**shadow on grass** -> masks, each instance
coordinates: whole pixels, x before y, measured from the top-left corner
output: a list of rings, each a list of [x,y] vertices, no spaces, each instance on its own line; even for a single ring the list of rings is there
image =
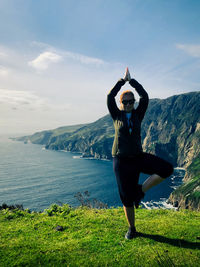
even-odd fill
[[[156,241],[161,243],[165,243],[178,247],[194,249],[200,249],[200,242],[191,242],[181,239],[174,239],[166,237],[159,235],[147,234],[139,232],[138,232],[137,236],[140,237],[148,238]]]

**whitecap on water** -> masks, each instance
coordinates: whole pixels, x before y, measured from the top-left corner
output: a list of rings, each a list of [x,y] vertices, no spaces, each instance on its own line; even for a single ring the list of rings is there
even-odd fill
[[[165,198],[161,198],[160,201],[153,201],[141,202],[141,203],[145,208],[150,210],[151,209],[161,209],[159,208],[168,209],[172,209],[176,210],[178,208],[173,207],[171,204],[167,203],[167,199]]]
[[[83,157],[81,156],[73,156],[73,159],[81,159]]]
[[[185,172],[185,168],[179,167],[174,168],[177,170],[184,170]]]

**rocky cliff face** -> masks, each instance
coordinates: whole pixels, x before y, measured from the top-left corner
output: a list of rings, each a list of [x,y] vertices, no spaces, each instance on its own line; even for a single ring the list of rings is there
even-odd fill
[[[200,92],[194,92],[173,96],[166,99],[154,99],[150,100],[149,106],[143,121],[141,135],[143,143],[143,147],[144,151],[153,153],[171,162],[174,166],[185,167],[190,166],[200,153]],[[109,114],[93,123],[82,125],[64,127],[49,131],[45,131],[26,137],[19,139],[26,142],[31,141],[32,143],[43,144],[48,149],[73,151],[82,153],[86,157],[91,157],[107,159],[111,159],[111,151],[114,134],[114,130],[112,121]],[[185,207],[189,205],[180,199],[186,200],[186,195],[176,190],[171,198],[172,203],[178,202],[184,203]],[[192,169],[190,167],[190,172],[187,172],[188,182],[195,177]],[[191,190],[196,190],[195,187]],[[194,203],[194,196],[192,200]]]
[[[144,120],[142,136],[143,140],[143,146],[146,151],[152,152],[170,161],[175,165],[183,167],[187,167],[191,163],[193,158],[197,156],[200,151],[199,141],[200,139],[200,92],[195,92],[171,97],[163,100],[152,100],[152,102],[148,109],[147,113]]]
[[[200,211],[200,154],[199,154],[188,167],[184,179],[184,183],[175,190],[170,196],[168,201],[172,204],[179,209],[182,208],[196,210]]]
[[[69,151],[80,152],[82,153],[84,157],[92,157],[106,159],[111,159],[111,148],[114,132],[114,131],[111,119],[109,116],[106,116],[93,123],[84,126],[74,132],[69,134],[66,136],[58,136],[55,138],[50,138],[47,144],[46,143],[46,148],[49,149],[60,150],[60,149]]]

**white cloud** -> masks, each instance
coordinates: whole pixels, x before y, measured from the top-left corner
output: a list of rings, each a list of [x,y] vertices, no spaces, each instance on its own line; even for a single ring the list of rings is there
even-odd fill
[[[62,58],[61,56],[57,54],[52,52],[47,51],[42,53],[37,57],[37,58],[32,61],[31,60],[28,64],[37,70],[46,70],[49,66],[50,64],[55,63],[56,63],[62,60]]]
[[[200,58],[200,45],[192,45],[180,44],[176,44],[176,46],[177,48],[182,50],[185,51],[185,52],[193,57],[197,57]]]
[[[8,108],[16,108],[41,111],[53,111],[57,112],[62,111],[67,111],[72,106],[69,104],[61,105],[54,103],[53,105],[48,99],[41,97],[40,97],[34,93],[29,91],[0,89],[0,104]]]
[[[68,103],[64,104],[51,103],[48,98],[40,97],[33,92],[13,90],[0,89],[0,114],[3,114],[0,118],[0,124],[1,134],[8,134],[24,133],[28,132],[30,134],[40,130],[56,128],[63,125],[68,125],[68,122],[64,123],[67,119],[67,117],[70,117],[69,111],[71,107]]]
[[[9,69],[2,66],[0,66],[0,76],[7,76],[9,73]]]
[[[68,52],[64,52],[64,55],[68,58],[72,59],[76,61],[78,61],[83,64],[88,64],[86,65],[90,64],[99,65],[105,64],[105,60],[104,62],[102,59],[90,57],[76,53],[71,52],[67,51]]]
[[[31,41],[31,46],[36,47],[40,49],[45,49],[49,51],[52,51],[52,53],[56,53],[57,54],[62,55],[62,57],[68,59],[72,59],[73,61],[80,62],[78,63],[89,65],[89,64],[98,65],[102,65],[107,63],[103,60],[99,58],[93,57],[89,57],[89,56],[64,50],[56,49],[48,44],[40,42],[33,41],[32,43]]]
[[[14,106],[14,107],[23,105],[38,106],[36,107],[41,106],[46,102],[44,100],[35,95],[31,92],[26,91],[10,90],[4,89],[0,89],[0,103],[3,104]]]
[[[0,119],[0,127],[2,132],[1,121],[3,121],[5,132],[9,129],[15,132],[19,127],[24,130],[29,129],[34,132],[38,129],[50,129],[58,126],[82,123],[93,121],[108,113],[105,101],[107,93],[117,80],[123,75],[126,65],[122,63],[120,64],[105,61],[96,57],[92,57],[56,48],[44,44],[32,44],[28,47],[24,47],[19,50],[12,48],[0,46],[0,53],[2,52],[0,71],[0,113],[3,114]],[[166,97],[173,94],[174,80],[173,85],[165,86],[165,90],[160,90],[162,89],[167,77],[169,81],[169,74],[160,76],[160,70],[163,67],[155,63],[157,76],[152,78],[152,72],[149,72],[151,65],[147,68],[142,70],[136,70],[130,66],[130,71],[138,81],[142,83],[148,90],[150,97]],[[28,62],[37,72],[33,72],[31,68],[27,68]],[[36,73],[49,69],[40,76]],[[56,66],[53,68],[48,68],[51,64]],[[127,89],[127,83],[124,89]],[[186,86],[190,88],[190,84]]]
[[[7,54],[3,52],[0,51],[0,57],[3,58],[7,56]]]

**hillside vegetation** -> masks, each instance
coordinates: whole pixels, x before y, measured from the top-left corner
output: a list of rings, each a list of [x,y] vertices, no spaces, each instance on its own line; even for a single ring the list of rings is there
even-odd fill
[[[183,208],[192,209],[199,211],[200,211],[200,154],[199,154],[188,167],[187,170],[186,174],[184,178],[184,183],[180,186],[170,195],[169,202],[175,206],[179,208]]]
[[[139,209],[136,213],[136,227],[139,234],[134,240],[126,240],[124,236],[127,230],[127,225],[122,208],[104,209],[90,209],[85,207],[81,207],[74,209],[67,205],[59,206],[54,204],[42,213],[30,212],[17,209],[11,210],[7,208],[0,211],[0,267],[25,266],[135,266],[200,266],[200,235],[199,231],[200,221],[200,213],[191,211],[153,210]]]

